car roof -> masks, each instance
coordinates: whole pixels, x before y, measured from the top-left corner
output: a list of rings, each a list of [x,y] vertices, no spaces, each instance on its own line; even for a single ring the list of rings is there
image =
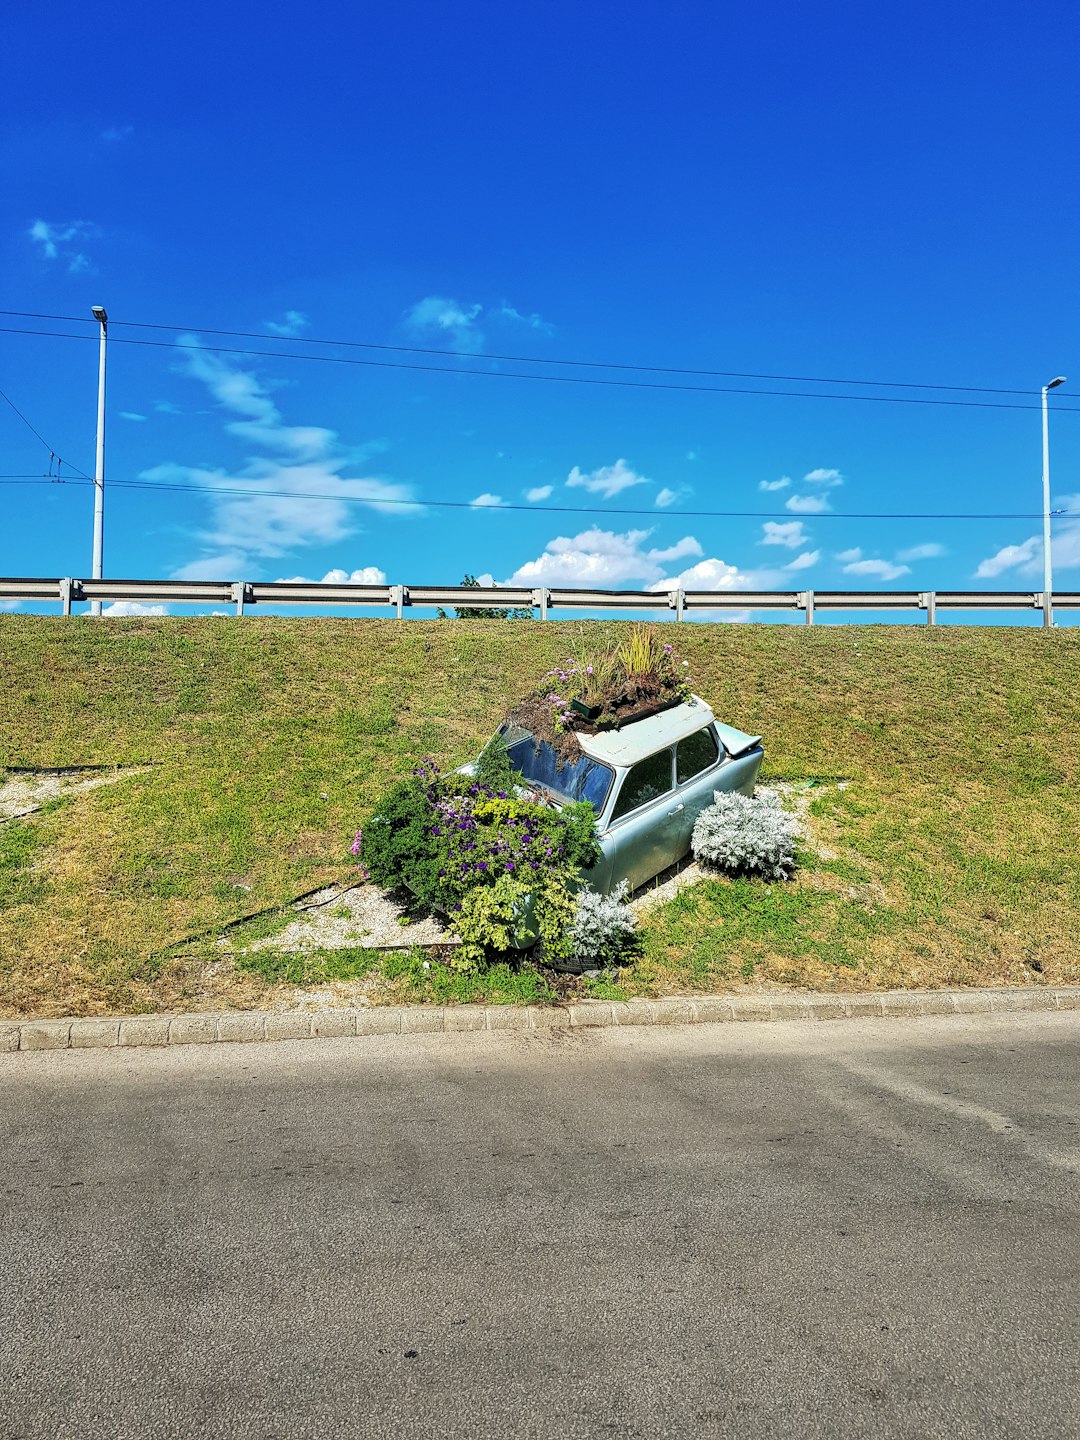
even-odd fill
[[[591,734],[575,732],[580,747],[586,755],[611,766],[626,766],[631,765],[699,731],[714,720],[713,710],[701,699],[693,695],[689,700],[657,714],[627,724],[620,729]]]

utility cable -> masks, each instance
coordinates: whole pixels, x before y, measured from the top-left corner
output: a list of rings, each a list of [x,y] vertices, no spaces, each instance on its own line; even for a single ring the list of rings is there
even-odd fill
[[[1029,405],[998,401],[981,401],[919,397],[842,394],[831,392],[768,390],[740,387],[685,385],[666,382],[625,380],[606,377],[553,375],[430,365],[409,362],[253,350],[235,347],[198,346],[189,348],[193,353],[230,355],[278,360],[285,359],[451,375],[618,388],[642,388],[657,391],[775,397],[843,400],[906,405],[925,405],[968,408],[989,408],[1031,411],[1041,409],[1038,404]],[[65,332],[31,330],[13,327],[0,327],[0,332],[79,340],[94,338]],[[177,350],[176,342],[157,341],[113,335],[113,343]],[[1056,405],[1054,413],[1080,412],[1080,407]]]
[[[366,349],[397,353],[502,361],[539,365],[618,370],[635,372],[778,381],[788,383],[839,384],[894,389],[912,389],[1007,395],[1038,395],[1038,390],[888,381],[764,373],[584,360],[400,345],[362,341],[296,336],[277,336],[263,332],[240,331],[192,325],[167,325],[162,323],[115,320],[110,325],[132,328],[186,332],[223,337],[254,339],[275,343],[287,341],[292,343]],[[98,323],[84,316],[68,316],[0,310],[1,316],[90,324]]]
[[[660,510],[643,508],[550,506],[512,503],[478,505],[472,501],[424,500],[377,496],[366,496],[257,489],[238,486],[197,485],[169,482],[110,480],[110,489],[129,489],[162,492],[196,493],[208,498],[223,495],[244,497],[255,500],[263,498],[284,498],[306,500],[332,500],[375,507],[446,508],[479,511],[515,511],[586,515],[595,518],[609,515],[650,516],[654,518],[717,518],[758,519],[791,524],[823,520],[887,519],[892,520],[1034,520],[1042,518],[1042,512],[816,512],[808,515],[791,512],[720,510]],[[6,483],[46,483],[46,477],[0,477]],[[1061,509],[1050,512],[1054,518],[1080,518],[1080,512]],[[64,484],[83,485],[82,481],[60,481]],[[94,481],[87,477],[87,483],[93,487]]]
[[[0,396],[10,407],[50,454],[50,475],[51,473],[51,460],[56,459],[58,466],[58,473],[57,478],[59,478],[59,467],[64,464],[71,470],[87,479],[91,479],[85,472],[65,461],[61,457],[2,389],[0,389]]]

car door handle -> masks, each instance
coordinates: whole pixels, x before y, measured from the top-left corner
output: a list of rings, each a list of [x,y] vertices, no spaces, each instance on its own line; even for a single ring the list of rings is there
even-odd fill
[[[673,816],[684,810],[684,803],[679,803],[675,808],[667,812],[668,816]]]

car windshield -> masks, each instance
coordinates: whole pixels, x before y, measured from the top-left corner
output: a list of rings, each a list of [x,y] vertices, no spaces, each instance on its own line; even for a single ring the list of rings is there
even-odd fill
[[[503,726],[499,733],[507,747],[511,767],[525,782],[538,785],[552,793],[555,798],[572,802],[588,802],[600,814],[614,778],[611,768],[579,752],[576,757],[561,762],[549,742],[538,740],[530,731],[517,725]]]

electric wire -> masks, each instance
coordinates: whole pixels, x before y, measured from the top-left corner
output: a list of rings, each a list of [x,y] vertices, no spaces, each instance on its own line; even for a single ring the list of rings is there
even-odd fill
[[[841,384],[894,389],[912,389],[1007,395],[1037,395],[1040,391],[1011,388],[905,382],[731,371],[726,370],[531,356],[483,351],[397,345],[364,341],[282,335],[190,325],[170,325],[158,322],[111,320],[110,325],[224,337],[254,339],[275,343],[291,343],[365,349],[397,353],[442,356],[451,358],[482,359],[539,365],[621,370],[625,371],[706,377],[766,380],[792,383]],[[87,317],[0,310],[0,316],[41,319],[67,323],[98,324]]]
[[[58,466],[65,465],[71,470],[87,479],[91,479],[84,471],[64,460],[35,427],[4,391],[0,388],[0,396],[14,412],[23,423],[34,435],[50,454],[50,463],[54,459],[58,462]]]
[[[901,405],[930,405],[939,407],[984,408],[1033,411],[1041,406],[999,401],[980,401],[926,397],[842,394],[833,392],[770,390],[742,387],[687,385],[656,381],[615,379],[610,377],[553,375],[501,370],[484,370],[461,366],[449,367],[408,362],[296,353],[285,351],[265,351],[234,347],[200,345],[188,347],[193,353],[218,354],[278,360],[284,359],[342,365],[472,377],[525,380],[535,382],[674,392],[836,400]],[[0,327],[0,333],[31,335],[49,338],[84,340],[94,337],[55,331],[42,331],[16,327]],[[113,335],[114,343],[175,350],[186,348],[171,342]],[[1054,413],[1080,413],[1080,407],[1057,405]]]
[[[857,519],[986,521],[1042,519],[1042,512],[814,512],[808,515],[795,512],[720,510],[661,510],[643,508],[550,506],[505,502],[479,506],[473,501],[403,499],[396,497],[346,495],[321,492],[274,490],[236,486],[200,485],[169,482],[106,480],[107,487],[142,491],[196,493],[208,498],[224,495],[251,499],[276,498],[307,500],[332,500],[375,507],[392,506],[415,508],[460,509],[484,512],[509,511],[587,515],[595,519],[606,515],[650,516],[654,518],[712,518],[770,520],[791,524],[808,521]],[[48,483],[47,477],[0,477],[3,483]],[[1060,509],[1051,511],[1053,518],[1080,518],[1080,512]],[[92,488],[95,482],[88,477],[86,481],[55,481],[50,482]]]

